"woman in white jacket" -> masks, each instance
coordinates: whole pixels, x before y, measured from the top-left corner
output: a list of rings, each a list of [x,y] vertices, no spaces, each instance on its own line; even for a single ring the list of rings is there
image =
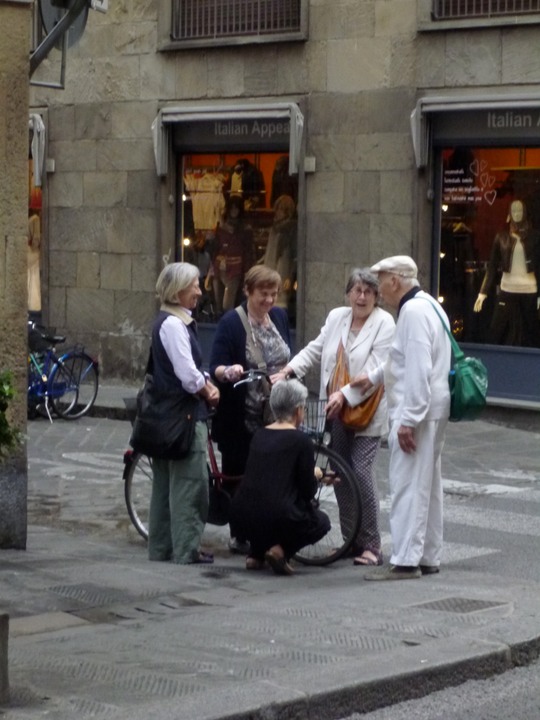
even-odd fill
[[[367,428],[361,431],[349,429],[342,424],[338,416],[345,403],[354,407],[367,398],[372,391],[363,394],[353,380],[362,373],[375,368],[386,359],[394,333],[395,324],[391,315],[377,306],[378,292],[378,280],[368,269],[354,269],[351,274],[346,287],[346,293],[350,306],[333,309],[329,314],[319,335],[292,359],[282,371],[272,377],[272,383],[293,375],[302,377],[313,368],[320,367],[320,398],[327,401],[326,408],[328,418],[332,420],[332,446],[353,468],[360,493],[362,508],[362,518],[360,530],[353,546],[354,564],[363,566],[383,564],[379,523],[379,498],[373,474],[373,467],[381,438],[387,431],[387,409],[384,395],[374,416]],[[351,381],[334,392],[330,392],[340,344],[343,346]]]

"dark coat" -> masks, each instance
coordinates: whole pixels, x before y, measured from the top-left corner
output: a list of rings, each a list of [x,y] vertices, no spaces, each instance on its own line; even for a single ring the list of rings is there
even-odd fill
[[[220,320],[217,327],[210,358],[210,372],[220,389],[220,400],[216,414],[212,421],[212,437],[220,444],[234,443],[236,438],[244,433],[245,402],[247,386],[243,385],[235,389],[231,383],[220,383],[215,376],[215,371],[218,366],[240,364],[244,369],[248,369],[246,354],[246,332],[241,319],[236,310],[230,310]],[[271,320],[286,343],[291,348],[290,332],[287,313],[283,308],[273,307],[269,313]],[[247,314],[247,305],[245,301],[242,305]]]
[[[479,293],[488,295],[493,291],[498,281],[500,272],[510,272],[513,253],[516,242],[516,238],[511,233],[504,231],[496,235],[492,248],[486,273]],[[540,296],[540,234],[536,231],[529,231],[521,234],[521,238],[525,255],[526,271],[535,273],[538,287],[538,292]]]
[[[330,525],[328,517],[322,512],[314,508],[310,502],[317,490],[318,485],[314,477],[314,457],[312,440],[306,435],[295,429],[273,430],[264,428],[256,431],[252,441],[243,481],[233,499],[231,510],[231,527],[236,535],[247,538],[251,542],[252,554],[260,558],[272,545],[281,544],[287,558],[306,545],[317,541],[328,532]]]

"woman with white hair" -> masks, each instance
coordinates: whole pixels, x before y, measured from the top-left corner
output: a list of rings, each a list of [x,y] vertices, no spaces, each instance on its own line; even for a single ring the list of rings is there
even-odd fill
[[[213,563],[213,557],[199,548],[208,512],[208,479],[206,463],[207,406],[215,407],[219,400],[219,391],[201,370],[202,354],[192,313],[201,294],[198,268],[191,264],[178,262],[166,265],[157,279],[156,290],[161,306],[152,328],[151,355],[150,363],[156,389],[164,393],[175,393],[198,396],[199,401],[196,408],[196,428],[193,442],[187,456],[177,460],[153,458],[152,464],[153,478],[149,517],[148,553],[151,561],[170,561],[180,564]]]
[[[271,378],[274,382],[293,375],[303,377],[309,370],[316,369],[320,372],[320,399],[325,400],[328,417],[332,422],[332,447],[353,468],[360,496],[362,508],[361,526],[351,549],[356,566],[380,565],[383,561],[381,543],[379,501],[374,472],[374,465],[381,438],[387,432],[386,401],[384,394],[368,426],[354,427],[344,421],[343,410],[359,406],[371,393],[363,393],[355,384],[354,380],[360,373],[368,371],[386,360],[396,325],[391,315],[378,306],[378,280],[367,268],[357,268],[351,272],[345,289],[348,305],[331,310],[318,336],[288,362],[282,370]],[[349,377],[348,381],[339,370],[345,364]]]
[[[276,383],[271,389],[270,404],[276,420],[268,426],[257,431],[252,439],[243,481],[233,499],[231,511],[231,528],[249,541],[251,550],[246,560],[246,569],[251,570],[261,569],[266,561],[276,574],[289,575],[294,572],[288,560],[303,547],[318,541],[330,530],[330,521],[326,514],[312,506],[312,502],[318,487],[315,475],[313,444],[309,437],[298,429],[303,420],[308,391],[298,380]]]

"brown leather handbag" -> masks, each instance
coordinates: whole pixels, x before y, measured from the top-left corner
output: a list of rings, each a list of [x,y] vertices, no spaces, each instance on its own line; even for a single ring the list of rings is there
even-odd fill
[[[366,429],[371,422],[379,405],[381,399],[384,392],[384,386],[380,385],[371,395],[359,404],[353,407],[349,405],[345,402],[339,416],[340,421],[349,429],[360,430]],[[341,340],[337,352],[337,357],[336,366],[332,378],[330,391],[334,392],[350,382],[350,377],[343,345]]]

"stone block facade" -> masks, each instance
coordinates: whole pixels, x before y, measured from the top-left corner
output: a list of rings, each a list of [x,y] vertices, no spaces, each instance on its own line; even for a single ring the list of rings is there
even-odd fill
[[[29,45],[28,28],[30,17],[30,3],[13,4],[0,1],[0,27],[4,30],[0,34],[0,154],[2,158],[2,172],[0,176],[0,293],[0,371],[11,371],[15,382],[16,396],[10,406],[8,420],[24,434],[26,427],[27,344],[26,320],[27,316],[28,190],[28,91]],[[25,443],[21,445],[0,463],[0,548],[24,549],[26,545],[26,507],[27,487]],[[1,616],[0,624],[0,701],[7,699],[7,616]]]
[[[158,51],[160,13],[168,13],[169,3],[156,0],[117,0],[105,15],[92,12],[80,43],[69,51],[65,91],[33,88],[32,104],[48,108],[48,157],[55,159],[55,172],[47,176],[48,224],[48,320],[75,340],[85,338],[91,351],[99,355],[104,375],[140,378],[145,364],[149,322],[155,310],[154,281],[173,245],[175,172],[162,179],[156,177],[150,125],[163,104],[193,101],[299,101],[305,115],[305,156],[315,157],[316,171],[301,182],[299,253],[302,304],[298,309],[298,343],[313,338],[329,309],[342,302],[345,280],[351,267],[368,265],[387,254],[408,253],[418,258],[423,281],[431,275],[429,177],[415,167],[409,117],[419,95],[428,92],[471,92],[506,90],[540,82],[540,67],[531,51],[538,32],[536,25],[513,28],[495,25],[477,29],[447,28],[437,32],[421,31],[430,12],[427,0],[309,0],[308,40],[300,42]]]

